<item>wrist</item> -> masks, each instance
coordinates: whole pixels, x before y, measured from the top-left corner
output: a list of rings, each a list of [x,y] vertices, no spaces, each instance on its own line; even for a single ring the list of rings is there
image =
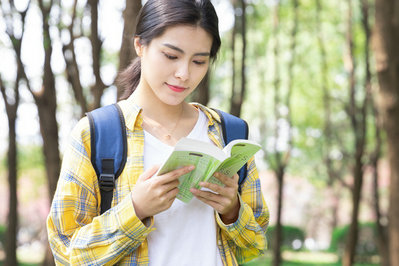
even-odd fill
[[[145,215],[143,210],[140,208],[139,204],[136,203],[132,192],[131,197],[131,199],[135,213],[138,218],[142,221],[144,221],[148,216]]]
[[[227,212],[223,214],[219,213],[221,219],[224,224],[231,224],[237,221],[237,220],[239,216],[240,204],[241,203],[237,200],[235,205],[232,208],[232,209]]]

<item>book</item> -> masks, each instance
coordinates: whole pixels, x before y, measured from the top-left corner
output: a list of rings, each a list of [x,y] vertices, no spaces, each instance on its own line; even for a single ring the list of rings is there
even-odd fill
[[[261,149],[260,145],[252,141],[243,139],[238,139],[231,142],[222,149],[211,143],[187,138],[182,138],[175,146],[172,152],[158,170],[158,176],[182,167],[190,165],[194,165],[195,169],[179,178],[179,191],[177,198],[183,202],[187,203],[194,197],[190,190],[192,188],[200,189],[199,183],[203,181],[223,185],[217,178],[212,175],[216,172],[220,172],[229,177],[231,177],[240,170],[257,151]]]

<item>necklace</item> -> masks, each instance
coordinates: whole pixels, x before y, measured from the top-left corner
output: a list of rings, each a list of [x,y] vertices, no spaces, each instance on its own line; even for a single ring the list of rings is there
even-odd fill
[[[143,116],[143,121],[144,121],[146,126],[147,126],[157,135],[163,139],[167,141],[170,141],[174,132],[179,124],[182,117],[183,112],[183,108],[182,106],[180,113],[176,122],[172,129],[169,130],[164,126],[160,123],[154,120],[147,117]]]

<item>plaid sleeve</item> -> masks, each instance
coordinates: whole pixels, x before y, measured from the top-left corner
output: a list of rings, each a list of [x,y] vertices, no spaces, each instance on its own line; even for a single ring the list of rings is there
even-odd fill
[[[147,228],[136,215],[130,196],[126,196],[121,202],[98,217],[100,203],[98,199],[99,191],[97,178],[90,161],[90,132],[87,118],[83,118],[77,125],[72,132],[69,144],[64,155],[62,167],[56,191],[47,221],[48,238],[56,263],[63,265],[109,265],[114,264],[138,248],[152,229],[152,221]]]
[[[225,239],[227,239],[228,245],[232,250],[237,260],[240,264],[248,261],[263,254],[267,247],[266,232],[269,221],[269,211],[262,195],[260,182],[254,160],[253,157],[248,163],[248,175],[242,187],[242,192],[239,198],[241,205],[238,218],[236,222],[229,225],[225,225],[217,213],[217,222],[221,229]]]

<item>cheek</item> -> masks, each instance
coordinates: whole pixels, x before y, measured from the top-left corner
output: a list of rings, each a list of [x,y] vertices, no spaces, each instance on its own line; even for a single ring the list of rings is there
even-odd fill
[[[153,56],[151,57],[147,57],[145,61],[142,65],[142,73],[146,78],[148,82],[153,84],[154,83],[164,82],[163,78],[168,75],[168,68],[166,67],[164,62],[159,58]]]
[[[195,76],[195,80],[198,84],[197,85],[200,83],[205,76],[208,70],[208,67],[204,67],[200,69],[199,68]]]

